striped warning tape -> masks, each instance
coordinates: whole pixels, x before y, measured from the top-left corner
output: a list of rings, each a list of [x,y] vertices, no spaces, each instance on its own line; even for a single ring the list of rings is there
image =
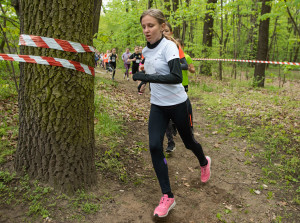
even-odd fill
[[[41,56],[26,55],[8,54],[0,54],[0,60],[4,60],[22,62],[33,63],[46,65],[63,67],[79,71],[95,76],[95,74],[94,67],[89,66],[75,61],[57,58]]]
[[[294,62],[283,62],[271,61],[267,61],[251,60],[247,60],[231,59],[217,59],[201,58],[194,58],[191,60],[198,61],[204,60],[221,61],[229,61],[242,62],[259,63],[277,64],[292,65],[300,66],[300,63]]]
[[[31,35],[21,34],[19,38],[19,45],[22,45],[36,47],[49,48],[63,51],[74,52],[82,53],[85,52],[95,52],[94,48],[91,46],[75,42],[58,39],[46,37],[37,36]]]

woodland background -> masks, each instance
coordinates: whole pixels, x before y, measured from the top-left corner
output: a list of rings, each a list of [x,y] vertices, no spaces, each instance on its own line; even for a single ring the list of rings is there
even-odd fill
[[[110,75],[100,68],[96,68],[96,76],[92,77],[80,72],[58,67],[0,61],[0,222],[104,222],[114,222],[135,221],[137,212],[142,209],[141,218],[149,223],[150,213],[157,202],[153,195],[159,197],[150,163],[147,142],[148,94],[137,96],[135,82],[123,80],[123,63],[120,58],[117,64],[116,81],[112,81]],[[299,215],[300,194],[299,179],[300,162],[299,153],[300,70],[299,66],[209,61],[193,61],[198,71],[190,77],[189,95],[195,112],[196,133],[214,159],[214,177],[205,189],[197,183],[197,168],[187,166],[186,160],[167,157],[170,165],[184,171],[179,175],[173,170],[172,180],[179,193],[192,199],[207,197],[208,202],[201,204],[197,200],[191,204],[182,200],[169,222],[184,222],[192,218],[212,222],[297,222]],[[300,0],[192,0],[182,1],[136,0],[112,1],[84,0],[73,1],[61,0],[20,1],[14,0],[0,0],[0,53],[47,55],[73,59],[90,65],[94,63],[92,54],[78,55],[46,49],[18,47],[20,29],[25,27],[27,34],[49,35],[95,46],[100,51],[116,48],[119,58],[128,46],[132,53],[134,46],[146,44],[139,21],[142,12],[150,7],[162,9],[174,29],[175,38],[182,38],[185,43],[185,51],[193,58],[219,58],[300,62]],[[22,3],[27,12],[27,23],[20,23],[18,12],[18,1]],[[85,138],[76,123],[89,127],[90,138]],[[78,164],[78,160],[91,166],[92,172]],[[90,156],[83,156],[88,148],[92,148],[90,155],[96,159],[91,162]],[[41,125],[47,125],[46,134],[39,135]],[[48,163],[47,155],[55,160],[55,168]],[[189,159],[179,148],[175,155]],[[43,123],[39,123],[36,117],[46,117]],[[196,210],[210,209],[210,213],[196,212]],[[61,17],[54,17],[48,6]],[[35,23],[36,18],[43,18],[43,22]],[[23,155],[17,152],[23,148],[31,148],[23,151]],[[73,169],[87,171],[83,175]],[[43,28],[44,23],[50,26],[49,30]],[[75,23],[86,24],[76,28]],[[68,139],[70,135],[80,140]],[[50,148],[50,152],[45,154],[45,148]],[[89,101],[89,107],[82,103]],[[81,187],[85,182],[88,187]],[[64,16],[72,19],[66,21]],[[28,124],[24,125],[25,117]],[[24,174],[23,169],[29,170]]]

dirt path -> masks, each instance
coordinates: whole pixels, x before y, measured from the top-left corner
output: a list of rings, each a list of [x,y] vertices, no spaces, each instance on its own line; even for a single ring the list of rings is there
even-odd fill
[[[149,151],[143,151],[143,166],[135,167],[135,174],[142,179],[142,183],[136,186],[132,183],[122,184],[112,180],[99,178],[100,185],[95,192],[102,193],[107,192],[113,197],[113,201],[102,206],[101,211],[93,216],[89,216],[87,220],[93,222],[114,222],[118,223],[129,222],[146,222],[194,223],[203,222],[207,223],[216,222],[275,222],[279,211],[287,213],[293,211],[292,207],[287,207],[277,199],[276,192],[271,200],[267,198],[268,192],[273,190],[272,185],[264,185],[265,189],[261,189],[263,184],[258,180],[262,176],[261,167],[252,156],[250,165],[245,165],[245,151],[246,143],[240,139],[233,140],[223,135],[217,135],[210,130],[206,121],[201,116],[197,108],[201,102],[191,99],[194,115],[195,137],[202,145],[206,154],[212,158],[212,176],[209,182],[203,185],[200,180],[200,169],[197,161],[191,151],[185,149],[179,136],[175,137],[176,149],[172,156],[167,159],[171,184],[177,203],[175,209],[170,212],[169,216],[163,219],[154,219],[152,215],[154,208],[158,204],[161,194],[159,186],[152,168]],[[136,91],[136,82],[124,80],[122,74],[116,74],[116,80],[119,84],[117,88],[137,101],[139,105],[149,109],[149,90],[143,95],[138,95]],[[143,122],[128,123],[133,133],[126,137],[129,144],[131,140],[142,141],[148,146],[147,125]],[[109,74],[104,73],[102,69],[97,75],[109,78]]]

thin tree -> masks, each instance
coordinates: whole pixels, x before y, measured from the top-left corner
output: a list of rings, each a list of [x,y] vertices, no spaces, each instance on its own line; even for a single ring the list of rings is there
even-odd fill
[[[149,9],[153,7],[153,0],[148,0],[148,9]]]
[[[211,52],[213,35],[213,30],[214,18],[212,13],[214,12],[216,6],[217,0],[207,0],[206,12],[204,21],[203,36],[203,44],[202,42],[203,48],[202,53],[205,58],[209,57]],[[200,73],[205,75],[212,76],[211,65],[209,62],[203,61],[202,62],[200,68]]]
[[[174,26],[173,31],[175,39],[176,38],[180,38],[180,27],[181,26],[178,25]],[[177,10],[178,10],[179,0],[174,0],[172,1],[173,5],[173,12],[174,18]]]
[[[24,63],[21,68],[20,78],[19,109],[19,133],[17,150],[15,156],[15,170],[20,174],[26,173],[32,179],[37,179],[67,193],[72,193],[79,189],[88,187],[96,182],[94,158],[95,149],[94,136],[94,78],[86,73],[60,67]],[[92,45],[93,33],[93,0],[79,0],[73,3],[67,0],[41,0],[37,1],[23,0],[20,4],[21,33],[62,39]],[[48,49],[28,47],[22,47],[23,54],[63,58],[80,62],[92,66],[93,62],[93,53],[73,53]]]
[[[93,32],[94,38],[97,38],[98,29],[100,20],[100,15],[102,4],[102,0],[94,0],[94,9],[93,7],[94,11],[93,24]]]
[[[219,41],[220,46],[219,53],[221,59],[223,55],[223,37],[224,33],[223,24],[223,0],[221,0],[221,23],[220,25],[221,33]],[[219,61],[219,80],[222,80],[222,61]]]
[[[182,31],[181,38],[183,42],[185,41],[185,37],[188,24],[186,20],[187,19],[183,19],[182,27]],[[186,7],[189,8],[190,2],[190,0],[186,0],[185,3],[186,1]]]
[[[170,16],[171,8],[171,5],[170,0],[163,0],[164,4],[165,13],[164,13],[167,20]]]
[[[268,52],[269,28],[270,18],[268,18],[260,21],[259,30],[258,44],[257,55],[256,59],[265,61],[267,58]],[[255,65],[254,78],[254,85],[260,87],[264,87],[265,75],[265,70],[266,64],[262,63],[258,63]],[[266,14],[271,12],[271,0],[262,0],[262,4],[261,13],[262,16]]]

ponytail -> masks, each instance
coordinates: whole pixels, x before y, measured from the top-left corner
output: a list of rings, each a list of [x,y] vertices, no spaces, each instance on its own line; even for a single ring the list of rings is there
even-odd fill
[[[173,41],[176,45],[179,50],[179,45],[177,41],[172,37],[165,36],[164,34],[162,35],[168,40]]]

